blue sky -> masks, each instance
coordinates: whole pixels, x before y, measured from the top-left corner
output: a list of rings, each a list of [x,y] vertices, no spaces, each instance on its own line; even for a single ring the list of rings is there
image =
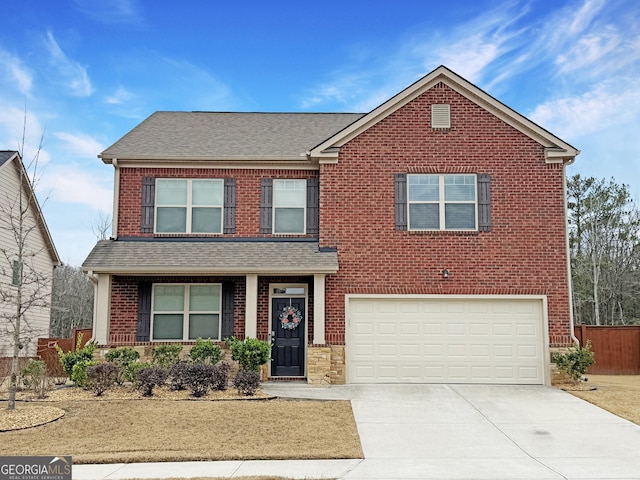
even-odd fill
[[[249,1],[81,0],[24,0],[3,5],[4,27],[0,33],[0,149],[18,149],[27,106],[25,161],[31,159],[44,132],[38,193],[50,229],[63,262],[79,266],[96,241],[91,227],[101,215],[111,214],[113,170],[95,156],[156,110],[367,112],[442,63],[582,151],[567,173],[613,179],[630,185],[634,198],[640,198],[640,3],[636,0],[546,0],[536,1],[328,0],[316,3],[296,0]]]

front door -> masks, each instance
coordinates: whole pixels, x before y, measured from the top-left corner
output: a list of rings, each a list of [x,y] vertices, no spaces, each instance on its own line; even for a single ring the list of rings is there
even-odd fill
[[[305,370],[304,366],[305,352],[305,298],[288,298],[272,298],[272,336],[273,340],[271,368],[271,376],[298,377],[304,376]]]

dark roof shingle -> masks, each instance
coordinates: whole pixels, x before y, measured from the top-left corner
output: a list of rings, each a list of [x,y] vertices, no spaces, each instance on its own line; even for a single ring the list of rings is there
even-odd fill
[[[103,152],[99,158],[160,159],[276,159],[298,158],[307,151],[360,118],[364,114],[348,113],[264,113],[220,112],[171,112],[161,111],[153,114]]]
[[[98,242],[82,265],[83,270],[116,274],[235,274],[268,273],[278,274],[289,273],[307,274],[320,273],[335,273],[338,269],[337,251],[320,251],[317,241],[151,241],[102,240]]]

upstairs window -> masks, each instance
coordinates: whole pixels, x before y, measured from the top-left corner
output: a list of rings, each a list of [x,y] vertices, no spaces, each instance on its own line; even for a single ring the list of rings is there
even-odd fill
[[[273,234],[304,234],[306,222],[306,210],[307,184],[306,180],[292,179],[273,179]]]
[[[151,322],[151,340],[176,340],[183,341],[194,340],[200,337],[219,341],[221,337],[221,284],[157,284],[153,286]]]
[[[407,175],[408,224],[409,230],[477,230],[477,198],[476,175],[454,174],[439,175],[425,174],[413,175]]]
[[[222,233],[224,180],[220,179],[156,179],[155,218],[155,233]]]

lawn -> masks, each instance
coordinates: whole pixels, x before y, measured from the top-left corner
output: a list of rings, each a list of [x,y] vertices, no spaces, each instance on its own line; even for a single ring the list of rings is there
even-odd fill
[[[268,459],[326,459],[359,458],[363,456],[350,402],[346,401],[266,400],[170,400],[154,399],[68,400],[41,402],[19,402],[17,411],[25,412],[32,408],[53,407],[63,410],[65,414],[58,420],[33,428],[0,432],[0,455],[72,455],[75,463],[116,463],[177,461]],[[0,415],[6,408],[6,402],[0,402]]]
[[[566,389],[572,394],[630,421],[640,425],[640,375],[587,375],[589,381],[582,385],[583,390]]]

